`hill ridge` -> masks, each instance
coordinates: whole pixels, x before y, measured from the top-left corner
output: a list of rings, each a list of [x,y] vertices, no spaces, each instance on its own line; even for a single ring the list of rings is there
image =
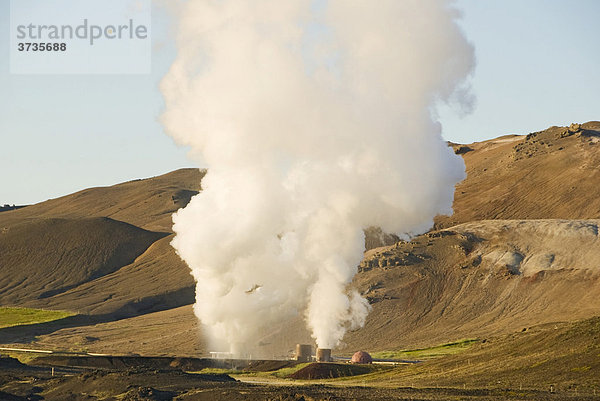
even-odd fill
[[[470,144],[449,144],[466,161],[467,179],[456,186],[453,216],[437,216],[434,229],[409,241],[402,241],[373,227],[368,230],[367,251],[353,283],[374,307],[364,329],[347,333],[342,352],[365,348],[371,350],[428,346],[458,339],[504,334],[551,321],[571,321],[600,315],[600,247],[597,242],[600,208],[600,121],[552,128],[525,135],[509,135]],[[182,329],[196,352],[206,351],[206,344],[199,344],[195,318],[191,307],[179,307],[194,302],[194,282],[187,267],[171,248],[171,214],[201,190],[200,182],[206,171],[184,169],[148,179],[131,181],[113,186],[86,190],[37,205],[0,214],[0,243],[12,227],[21,223],[38,224],[46,217],[60,217],[69,221],[81,217],[108,216],[161,235],[120,269],[50,297],[29,299],[29,305],[59,309],[80,310],[93,316],[136,317],[107,323],[112,331],[121,326],[127,333],[132,323],[167,318],[168,324],[155,323],[156,332],[169,332],[179,325],[192,329]],[[278,355],[296,342],[313,342],[301,317],[266,329],[256,355]],[[17,274],[12,281],[0,281],[0,302],[24,283]],[[47,291],[61,286],[50,268],[39,285]],[[78,328],[77,335],[93,329]],[[176,346],[186,347],[182,336]]]

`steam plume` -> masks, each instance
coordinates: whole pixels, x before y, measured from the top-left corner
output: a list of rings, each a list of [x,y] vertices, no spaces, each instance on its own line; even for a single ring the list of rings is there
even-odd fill
[[[464,83],[473,66],[473,51],[454,22],[458,15],[447,0],[320,1],[187,1],[178,6],[178,56],[160,86],[167,104],[162,120],[167,132],[180,143],[191,146],[193,156],[209,167],[201,193],[173,217],[176,236],[172,244],[189,266],[197,282],[195,312],[215,346],[228,347],[235,352],[255,346],[259,328],[302,312],[319,347],[335,348],[348,329],[363,326],[370,307],[365,299],[348,288],[364,252],[364,227],[379,226],[386,232],[416,234],[429,229],[434,215],[451,212],[454,185],[464,178],[464,165],[441,138],[441,126],[432,118],[435,102],[453,100],[468,105]]]

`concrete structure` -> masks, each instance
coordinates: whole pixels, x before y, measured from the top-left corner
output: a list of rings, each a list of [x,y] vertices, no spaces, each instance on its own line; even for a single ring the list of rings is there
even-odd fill
[[[312,359],[312,349],[311,345],[303,344],[296,344],[295,360],[303,362],[310,362]]]
[[[218,352],[220,351],[214,352],[209,352],[209,355],[210,353],[212,359],[231,359],[233,358],[233,354],[230,352]]]
[[[329,349],[317,348],[316,353],[316,361],[319,362],[331,362],[331,349]]]

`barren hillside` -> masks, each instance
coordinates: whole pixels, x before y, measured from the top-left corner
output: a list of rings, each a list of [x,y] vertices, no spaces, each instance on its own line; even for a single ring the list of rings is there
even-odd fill
[[[3,273],[0,279],[0,300],[2,304],[67,310],[98,315],[112,314],[114,318],[129,316],[186,305],[193,302],[193,280],[184,264],[169,245],[171,238],[171,214],[187,204],[200,188],[200,181],[204,172],[197,169],[182,169],[161,176],[119,184],[111,187],[93,188],[24,208],[0,213],[0,267]]]
[[[353,284],[369,299],[372,309],[364,328],[346,334],[343,344],[338,351],[350,353],[355,349],[383,350],[421,347],[468,338],[482,338],[510,333],[543,323],[571,321],[600,316],[600,238],[598,234],[599,220],[500,220],[467,223],[416,237],[410,242],[401,241],[396,245],[374,249],[366,253]],[[270,346],[280,345],[280,338],[296,338],[302,341],[311,341],[300,316],[296,320],[268,330],[261,342],[267,354]]]
[[[151,231],[171,232],[171,216],[173,212],[186,205],[192,196],[198,193],[200,189],[200,182],[205,173],[201,170],[189,168],[177,170],[167,174],[146,179],[135,180],[108,187],[100,187],[87,189],[65,196],[43,202],[17,210],[0,213],[0,227],[5,227],[16,222],[36,218],[56,218],[109,217],[114,220],[123,221]]]
[[[455,212],[451,217],[439,216],[437,227],[446,227],[469,221],[496,219],[591,219],[600,217],[600,130],[600,122],[595,121],[582,124],[574,124],[569,127],[554,127],[524,136],[507,136],[468,145],[453,145],[455,151],[463,156],[467,169],[467,179],[457,185],[453,207]]]
[[[600,315],[600,238],[598,234],[598,220],[543,220],[539,221],[512,220],[473,222],[434,232],[394,246],[372,250],[361,264],[363,272],[357,276],[356,283],[364,294],[372,301],[373,309],[365,328],[346,337],[346,342],[354,347],[367,345],[364,339],[370,339],[370,347],[386,349],[397,343],[416,346],[460,339],[507,333],[543,323],[576,320]],[[386,332],[387,336],[377,336],[380,331]]]
[[[43,300],[65,292],[83,283],[115,272],[123,266],[131,263],[154,242],[167,234],[150,232],[128,224],[107,218],[60,219],[58,218],[27,221],[4,228],[0,236],[0,265],[2,269],[0,280],[0,302],[5,305],[10,304],[25,305],[35,300]]]
[[[469,177],[457,186],[453,216],[439,216],[436,230],[414,238],[411,242],[397,241],[372,227],[367,242],[370,248],[385,243],[393,245],[368,250],[354,283],[370,301],[373,308],[365,328],[346,335],[342,353],[361,348],[380,350],[435,344],[456,339],[500,335],[551,322],[578,320],[600,315],[600,248],[597,237],[600,212],[600,122],[591,122],[579,126],[555,127],[525,136],[510,136],[468,145],[453,145],[456,152],[464,157]],[[150,354],[191,354],[208,351],[198,339],[196,321],[189,304],[193,302],[194,283],[185,265],[170,247],[171,213],[185,205],[200,188],[199,183],[204,173],[192,168],[144,180],[139,180],[104,188],[94,188],[25,208],[0,213],[0,299],[1,303],[76,311],[91,315],[89,321],[72,320],[68,327],[49,325],[21,330],[0,330],[0,341],[28,342],[35,338],[44,345],[59,347],[68,342],[93,351],[111,349],[121,352],[144,352]],[[284,355],[296,341],[311,341],[301,317],[266,329],[259,347],[265,355]],[[172,342],[150,340],[166,335],[175,336]]]

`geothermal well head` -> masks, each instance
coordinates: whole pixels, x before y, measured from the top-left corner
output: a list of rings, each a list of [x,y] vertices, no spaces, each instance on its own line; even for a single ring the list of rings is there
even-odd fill
[[[295,359],[298,361],[307,362],[311,361],[312,357],[312,349],[311,345],[305,344],[297,344],[296,346]]]
[[[317,348],[316,353],[316,361],[319,362],[331,362],[331,349]]]
[[[310,362],[312,358],[311,353],[312,355],[312,349],[311,345],[303,344],[297,344],[296,347],[295,358],[297,361],[306,362]]]

